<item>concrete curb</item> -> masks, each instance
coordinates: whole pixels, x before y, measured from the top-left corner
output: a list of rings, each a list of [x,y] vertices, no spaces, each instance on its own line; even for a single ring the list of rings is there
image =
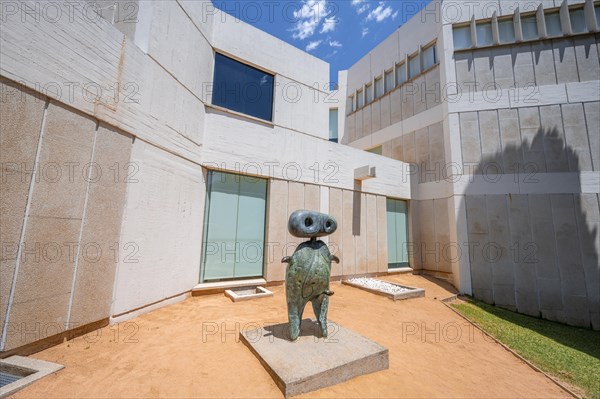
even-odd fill
[[[439,300],[442,304],[465,320],[479,330],[488,337],[501,346],[506,350],[522,361],[534,370],[542,374],[570,395],[578,399],[583,399],[583,397],[577,394],[567,387],[559,380],[548,374],[532,363],[520,355],[515,351],[488,333],[479,325],[452,307],[450,303],[459,298],[456,294],[452,296]]]

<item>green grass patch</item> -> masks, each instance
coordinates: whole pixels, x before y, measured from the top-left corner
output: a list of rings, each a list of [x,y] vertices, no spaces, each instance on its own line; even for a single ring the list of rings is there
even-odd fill
[[[549,374],[584,390],[589,398],[600,399],[600,332],[570,326],[520,314],[500,308],[475,300],[469,300],[468,303],[451,304],[454,308],[484,329],[488,333]]]

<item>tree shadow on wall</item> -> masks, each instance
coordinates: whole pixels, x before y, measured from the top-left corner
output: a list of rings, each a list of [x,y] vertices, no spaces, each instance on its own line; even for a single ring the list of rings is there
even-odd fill
[[[597,194],[581,194],[580,159],[576,150],[566,144],[562,132],[554,128],[539,130],[528,139],[526,130],[521,128],[522,143],[506,145],[502,151],[483,155],[466,188],[460,212],[466,212],[467,240],[472,250],[469,257],[473,297],[488,303],[528,315],[586,328],[600,329],[600,287],[598,249],[599,202]]]

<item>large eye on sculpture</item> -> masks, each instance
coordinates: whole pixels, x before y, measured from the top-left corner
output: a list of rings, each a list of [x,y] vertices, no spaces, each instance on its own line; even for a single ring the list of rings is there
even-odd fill
[[[313,223],[313,222],[312,218],[308,217],[306,217],[304,222],[306,227],[310,227]]]
[[[337,225],[334,219],[330,218],[329,218],[325,220],[324,225],[324,232],[328,234],[332,233],[336,230],[337,226]]]

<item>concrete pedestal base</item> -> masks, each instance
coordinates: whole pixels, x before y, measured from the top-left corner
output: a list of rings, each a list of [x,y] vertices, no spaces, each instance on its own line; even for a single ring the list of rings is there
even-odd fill
[[[255,354],[273,378],[286,397],[308,392],[340,383],[358,376],[383,370],[388,368],[388,349],[331,321],[328,328],[328,339],[321,338],[318,326],[314,320],[306,319],[302,321],[300,338],[294,342],[289,341],[288,324],[284,323],[253,330],[243,331],[240,335],[242,340]]]

